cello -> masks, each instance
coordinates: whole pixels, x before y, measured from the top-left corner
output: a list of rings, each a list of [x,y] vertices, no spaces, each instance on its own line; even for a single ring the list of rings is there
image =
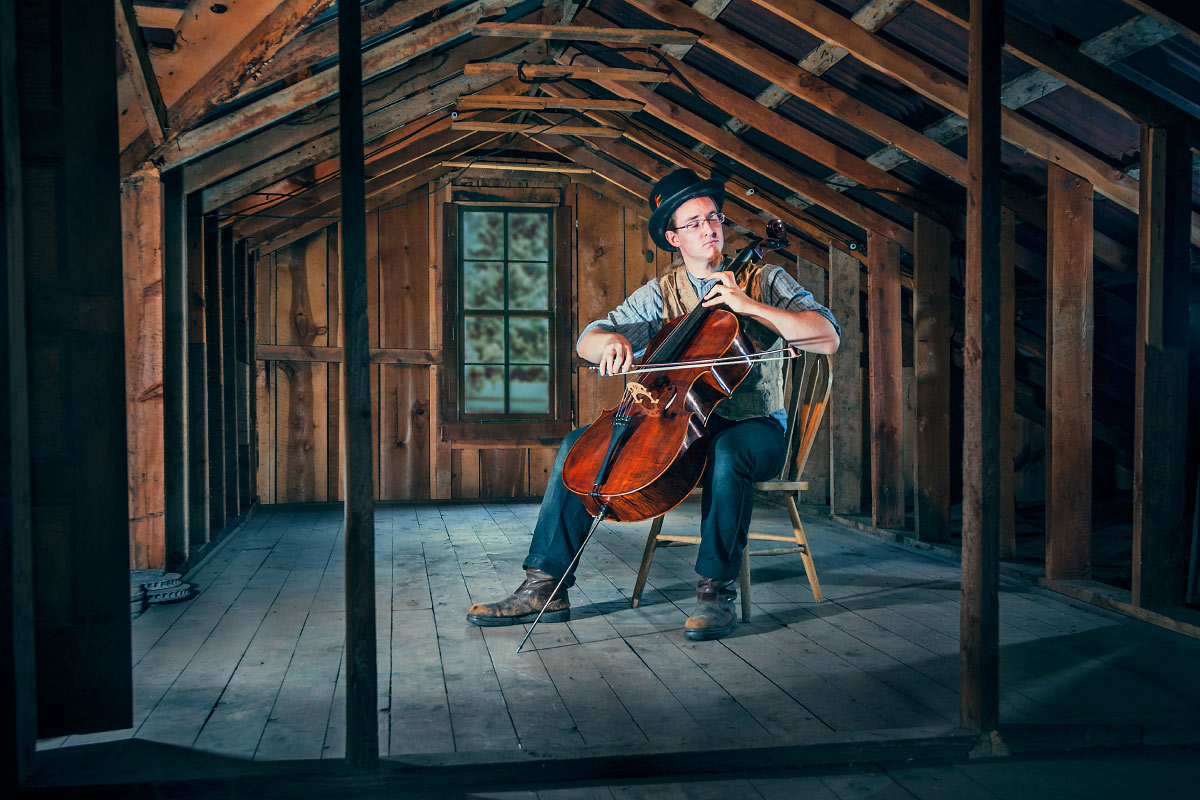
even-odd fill
[[[626,374],[650,376],[627,384],[622,400],[614,408],[603,411],[573,445],[563,466],[562,478],[566,488],[578,495],[594,521],[569,566],[549,597],[554,598],[602,520],[636,522],[661,516],[686,498],[703,476],[708,440],[706,426],[716,407],[730,397],[758,359],[794,357],[794,347],[759,354],[744,333],[736,315],[725,309],[700,303],[687,314],[666,323],[650,342],[640,363]],[[766,238],[756,238],[736,256],[729,266],[741,285],[744,270],[770,252],[787,246],[786,231],[781,219],[768,222]],[[518,648],[519,653],[545,611],[544,605]]]

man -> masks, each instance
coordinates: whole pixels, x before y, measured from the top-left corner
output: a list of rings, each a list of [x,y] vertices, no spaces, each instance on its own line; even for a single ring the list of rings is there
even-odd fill
[[[640,287],[609,315],[586,326],[577,340],[577,352],[607,376],[625,372],[665,322],[690,311],[698,303],[724,307],[738,315],[748,336],[761,349],[775,346],[780,338],[820,353],[836,352],[840,332],[831,314],[778,266],[754,266],[744,272],[740,286],[723,256],[723,184],[716,180],[701,180],[692,170],[680,169],[660,180],[651,191],[649,232],[659,248],[679,251],[671,272]],[[736,628],[734,581],[738,576],[753,505],[753,483],[776,476],[784,458],[786,416],[780,362],[758,362],[728,400],[718,405],[708,425],[708,457],[703,479],[701,542],[696,563],[699,579],[695,609],[685,623],[685,637],[692,640],[718,639]],[[466,619],[477,626],[496,626],[532,622],[553,591],[580,546],[592,520],[581,501],[562,484],[561,472],[567,453],[585,429],[578,429],[564,439],[553,469],[525,564],[526,579],[511,596],[497,602],[474,604]],[[572,574],[546,609],[542,622],[562,622],[571,616],[566,589],[575,582]]]

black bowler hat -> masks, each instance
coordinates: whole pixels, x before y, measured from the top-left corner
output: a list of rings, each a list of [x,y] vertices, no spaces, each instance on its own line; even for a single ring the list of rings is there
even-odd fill
[[[714,201],[717,212],[722,209],[725,196],[723,182],[715,179],[701,180],[695,172],[689,169],[681,168],[672,172],[654,185],[649,202],[652,213],[649,223],[650,234],[656,245],[664,250],[670,251],[674,249],[665,238],[665,232],[676,210],[683,204],[698,197],[709,197]]]

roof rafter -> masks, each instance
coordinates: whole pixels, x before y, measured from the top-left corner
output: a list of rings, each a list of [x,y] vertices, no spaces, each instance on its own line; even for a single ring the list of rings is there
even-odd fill
[[[541,25],[521,23],[481,23],[476,25],[472,32],[479,36],[493,36],[526,39],[544,39],[620,43],[677,44],[689,45],[694,44],[698,37],[692,32],[668,29],[638,29],[619,27],[597,27],[577,25]]]
[[[167,111],[135,15],[135,11],[131,0],[115,0],[115,24],[118,44],[151,140],[157,145],[164,140],[168,126]]]

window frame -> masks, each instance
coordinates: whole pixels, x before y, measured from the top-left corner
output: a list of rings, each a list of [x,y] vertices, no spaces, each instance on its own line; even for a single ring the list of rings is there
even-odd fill
[[[446,278],[443,284],[443,358],[441,403],[443,441],[527,440],[558,439],[571,430],[571,353],[574,345],[571,294],[571,209],[567,206],[544,203],[496,202],[452,202],[444,204],[444,261]],[[464,274],[462,262],[461,235],[462,212],[475,210],[502,211],[549,210],[552,238],[550,252],[551,314],[550,412],[541,414],[467,414],[463,412],[462,380],[464,373],[462,326],[465,310],[462,303]]]

